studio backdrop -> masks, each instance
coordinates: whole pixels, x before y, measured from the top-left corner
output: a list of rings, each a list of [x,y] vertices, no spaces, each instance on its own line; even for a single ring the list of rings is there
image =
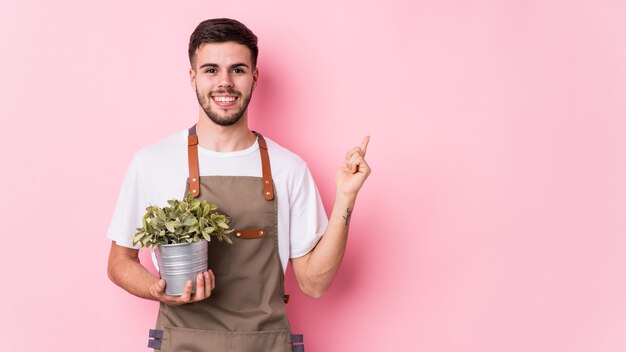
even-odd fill
[[[198,23],[206,18],[229,17],[242,21],[258,35],[260,81],[250,106],[251,127],[300,155],[312,171],[328,213],[334,201],[334,176],[347,150],[359,144],[365,135],[371,135],[367,158],[373,172],[358,197],[343,265],[328,293],[317,301],[300,294],[290,268],[287,272],[288,314],[294,332],[303,333],[307,352],[360,351],[495,352],[619,352],[626,348],[626,2],[605,0],[359,1],[69,1],[8,0],[0,3],[0,211],[2,222],[0,339],[3,351],[146,351],[146,333],[154,325],[158,304],[132,296],[109,281],[105,272],[110,241],[105,237],[123,177],[135,152],[195,123],[198,103],[189,83],[187,51],[188,37]],[[141,259],[150,267],[148,253],[141,252]]]

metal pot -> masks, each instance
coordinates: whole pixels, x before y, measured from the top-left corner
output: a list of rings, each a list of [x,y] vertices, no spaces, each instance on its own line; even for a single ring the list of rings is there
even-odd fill
[[[192,293],[195,293],[196,287],[196,274],[207,271],[208,267],[207,260],[208,242],[204,240],[197,242],[189,243],[157,245],[155,252],[161,276],[166,282],[165,293],[168,295],[179,296],[183,294],[185,285],[188,280],[192,280]]]

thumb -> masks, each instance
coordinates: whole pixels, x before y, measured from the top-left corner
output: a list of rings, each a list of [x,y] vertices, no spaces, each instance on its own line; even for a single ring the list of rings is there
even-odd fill
[[[164,292],[166,284],[164,279],[160,279],[156,284],[157,292]]]

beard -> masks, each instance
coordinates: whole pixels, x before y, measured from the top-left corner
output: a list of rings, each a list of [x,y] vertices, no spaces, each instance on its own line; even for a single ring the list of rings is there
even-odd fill
[[[211,97],[208,93],[206,97],[201,95],[196,88],[196,93],[199,104],[211,121],[220,126],[231,126],[239,121],[246,111],[252,96],[251,92],[246,96],[232,90],[215,92],[215,93],[232,94],[237,94],[238,99],[242,99],[242,103],[239,109],[226,116],[221,116],[211,109]]]

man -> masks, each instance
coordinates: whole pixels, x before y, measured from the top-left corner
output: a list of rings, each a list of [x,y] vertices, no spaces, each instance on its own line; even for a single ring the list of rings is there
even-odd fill
[[[112,241],[107,273],[112,281],[134,295],[161,302],[156,330],[151,332],[151,346],[166,351],[290,351],[292,342],[283,299],[283,275],[289,259],[300,288],[307,296],[318,298],[327,290],[339,267],[345,250],[350,219],[357,194],[371,170],[364,159],[369,137],[346,154],[346,161],[336,174],[336,195],[331,217],[327,218],[314,182],[304,161],[269,139],[249,130],[247,107],[259,79],[257,37],[240,22],[229,19],[212,19],[200,23],[191,36],[189,45],[190,81],[199,101],[199,117],[196,126],[175,134],[154,145],[144,148],[135,155],[124,180],[108,234]],[[232,220],[231,225],[237,229],[250,227],[263,229],[263,237],[244,236],[231,245],[212,249],[219,262],[210,263],[208,271],[197,275],[195,294],[190,280],[181,296],[165,295],[165,281],[154,276],[139,263],[137,248],[132,247],[131,236],[139,226],[146,205],[165,205],[168,199],[183,197],[188,192],[217,204]]]

